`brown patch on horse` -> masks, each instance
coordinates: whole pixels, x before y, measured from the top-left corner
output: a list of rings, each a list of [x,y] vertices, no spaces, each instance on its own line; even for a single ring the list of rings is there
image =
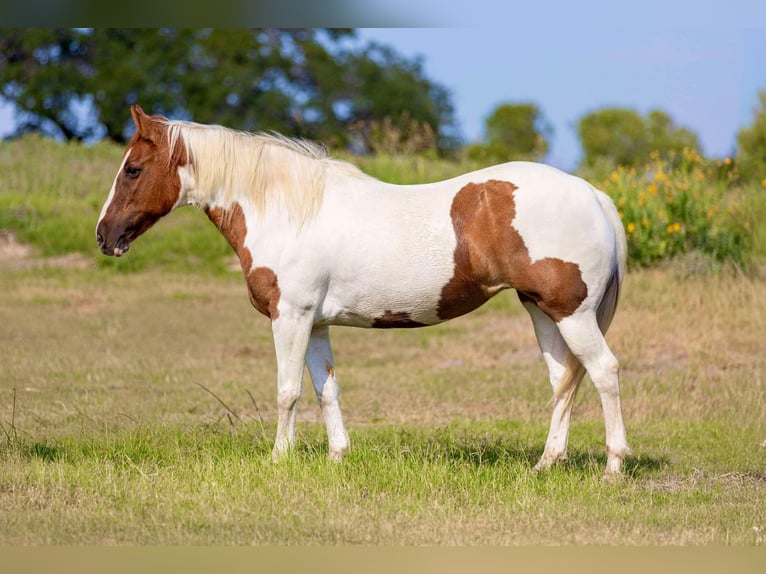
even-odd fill
[[[259,267],[252,270],[246,278],[249,289],[250,298],[251,302],[257,310],[268,317],[273,321],[279,317],[278,305],[281,294],[277,277],[273,270],[267,267]]]
[[[405,312],[393,312],[387,309],[384,314],[374,319],[372,326],[374,328],[379,328],[383,329],[388,328],[413,328],[426,326],[426,324],[412,320],[409,313]]]
[[[244,245],[247,229],[244,214],[240,205],[236,203],[227,210],[220,207],[206,207],[205,212],[209,218],[223,234],[239,258],[241,266],[248,288],[248,292],[251,304],[260,312],[268,317],[273,321],[279,317],[278,305],[281,294],[276,274],[269,267],[259,267],[252,269],[253,260],[250,250]]]
[[[450,213],[457,242],[454,254],[455,273],[442,290],[437,312],[440,319],[447,320],[464,314],[480,306],[500,290],[511,287],[517,290],[521,299],[532,302],[557,322],[573,313],[587,296],[587,290],[578,265],[555,258],[546,258],[532,262],[523,239],[512,225],[515,215],[514,191],[518,188],[513,183],[496,180],[490,180],[483,183],[469,183],[460,190],[453,199]]]
[[[330,363],[327,359],[325,363],[325,367],[327,374],[331,377],[335,377],[335,372],[333,367],[331,363]]]

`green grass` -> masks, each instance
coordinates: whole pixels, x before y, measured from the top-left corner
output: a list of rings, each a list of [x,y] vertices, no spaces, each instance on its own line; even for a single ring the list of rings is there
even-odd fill
[[[183,428],[141,428],[114,436],[81,436],[20,444],[5,454],[3,475],[20,475],[16,482],[3,481],[3,543],[8,544],[430,544],[725,544],[748,545],[763,543],[754,527],[763,526],[762,498],[766,479],[754,461],[735,457],[745,472],[708,472],[699,468],[668,470],[674,465],[669,456],[641,452],[627,463],[627,478],[617,483],[602,482],[603,455],[575,444],[573,460],[542,475],[532,475],[530,465],[539,452],[528,445],[542,429],[514,423],[475,423],[433,427],[382,427],[351,432],[354,450],[341,465],[327,461],[322,430],[313,425],[301,429],[298,447],[291,457],[277,465],[270,462],[272,428],[253,424],[233,429],[218,425]],[[692,426],[675,436],[688,457],[706,458],[697,440],[698,431],[723,430]],[[650,426],[633,436],[640,444],[663,430]],[[589,424],[579,430],[589,439],[598,438],[601,429]],[[751,443],[754,435],[735,437]]]
[[[626,462],[626,477],[615,484],[601,480],[605,459],[602,416],[595,390],[586,382],[576,400],[568,462],[536,477],[531,470],[542,448],[547,429],[550,392],[528,319],[512,295],[498,297],[479,312],[432,329],[379,331],[336,329],[333,336],[344,411],[353,449],[342,465],[328,462],[326,440],[315,399],[307,382],[299,413],[296,450],[287,460],[275,465],[270,456],[275,427],[275,364],[267,321],[250,309],[240,276],[155,270],[125,275],[94,267],[86,270],[11,271],[0,275],[0,345],[4,367],[0,401],[0,544],[499,544],[707,544],[764,545],[766,478],[763,359],[760,349],[766,287],[762,282],[730,278],[691,278],[679,289],[672,271],[631,273],[609,338],[623,365],[622,384],[626,423],[635,455]],[[224,406],[200,385],[222,398]]]

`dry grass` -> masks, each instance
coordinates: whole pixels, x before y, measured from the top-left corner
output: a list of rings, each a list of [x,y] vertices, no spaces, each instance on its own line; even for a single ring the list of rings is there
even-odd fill
[[[91,268],[5,271],[0,275],[0,359],[2,363],[0,459],[0,543],[18,543],[465,544],[764,544],[766,475],[763,333],[766,322],[766,283],[736,278],[676,278],[671,270],[630,273],[620,308],[608,338],[621,361],[625,416],[635,456],[628,464],[629,479],[616,485],[602,484],[603,426],[598,397],[587,383],[576,401],[569,464],[539,478],[528,471],[541,450],[548,423],[550,391],[529,320],[512,294],[503,294],[478,312],[435,328],[397,331],[335,330],[333,337],[344,411],[355,450],[342,466],[328,464],[318,409],[308,385],[301,405],[297,455],[281,466],[269,463],[275,408],[275,364],[268,323],[250,308],[240,277],[151,271],[126,275]]]

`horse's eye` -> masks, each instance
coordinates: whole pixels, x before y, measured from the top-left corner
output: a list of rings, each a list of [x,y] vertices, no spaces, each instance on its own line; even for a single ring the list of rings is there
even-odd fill
[[[137,178],[140,174],[142,170],[141,168],[135,166],[127,165],[124,167],[126,176],[132,179]]]

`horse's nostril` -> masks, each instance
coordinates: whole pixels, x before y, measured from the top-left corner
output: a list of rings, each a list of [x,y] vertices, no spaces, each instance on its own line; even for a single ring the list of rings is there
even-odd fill
[[[97,242],[99,246],[103,246],[104,244],[104,239],[101,233],[99,232],[97,232]]]

